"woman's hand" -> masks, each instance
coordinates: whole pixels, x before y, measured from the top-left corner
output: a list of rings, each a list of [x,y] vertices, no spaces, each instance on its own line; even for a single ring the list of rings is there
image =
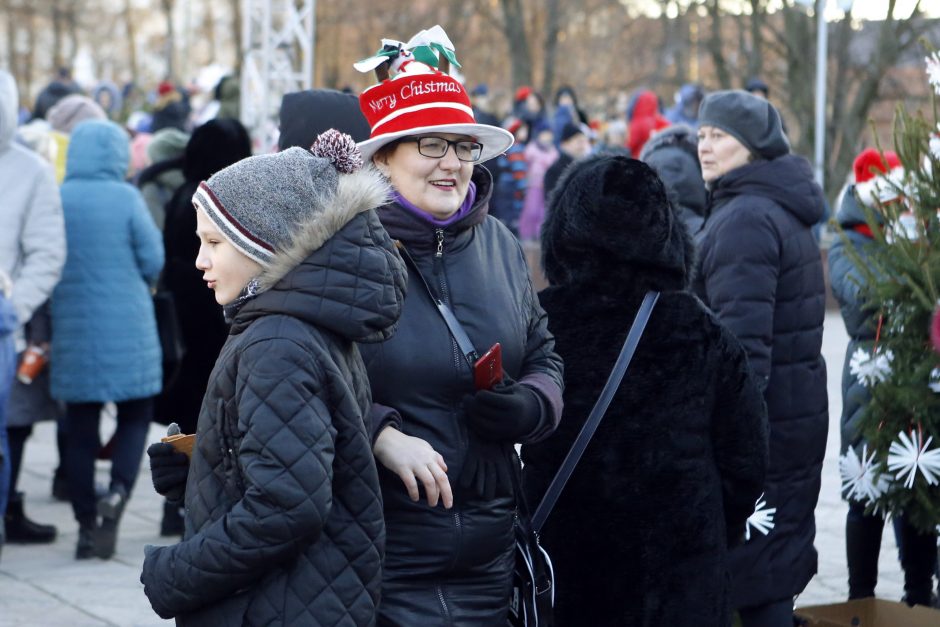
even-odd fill
[[[427,441],[404,434],[389,425],[380,432],[373,447],[374,456],[381,464],[401,478],[411,499],[416,502],[420,499],[418,480],[422,484],[426,494],[428,504],[433,507],[437,505],[439,498],[447,510],[453,506],[453,493],[446,473],[447,467],[442,456],[434,450]]]

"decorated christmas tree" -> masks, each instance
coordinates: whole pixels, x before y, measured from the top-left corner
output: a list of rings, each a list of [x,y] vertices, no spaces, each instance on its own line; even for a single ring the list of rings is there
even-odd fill
[[[925,532],[940,524],[940,355],[931,344],[931,329],[940,304],[940,130],[937,103],[940,92],[940,53],[934,51],[926,58],[928,79],[933,89],[931,113],[911,112],[898,108],[894,126],[894,147],[902,166],[876,178],[868,190],[874,202],[862,204],[873,239],[867,246],[865,260],[848,244],[848,252],[863,277],[861,293],[877,324],[876,340],[871,350],[861,348],[852,356],[850,370],[869,390],[872,396],[863,418],[862,433],[868,443],[860,450],[849,450],[840,461],[844,490],[851,499],[867,504],[870,510],[894,514],[903,513],[912,524]]]

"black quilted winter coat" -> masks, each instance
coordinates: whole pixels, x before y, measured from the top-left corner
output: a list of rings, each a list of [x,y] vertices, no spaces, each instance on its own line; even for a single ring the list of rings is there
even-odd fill
[[[757,161],[737,168],[712,182],[706,223],[697,238],[701,266],[694,290],[746,349],[749,364],[764,390],[770,426],[770,462],[764,489],[764,509],[776,509],[773,528],[765,535],[751,527],[749,540],[731,553],[735,607],[748,607],[783,600],[800,593],[817,570],[814,510],[817,502],[828,428],[828,406],[825,365],[821,353],[825,298],[821,255],[810,229],[824,214],[823,192],[814,181],[809,163],[799,156],[787,155],[768,161]]]
[[[383,626],[422,627],[505,625],[512,563],[514,500],[508,493],[487,501],[458,485],[468,453],[468,433],[464,415],[463,398],[474,391],[473,375],[422,284],[409,268],[408,294],[396,335],[386,342],[361,347],[375,402],[398,411],[401,432],[426,440],[444,458],[455,501],[451,510],[411,501],[399,476],[379,466],[388,536],[379,624]],[[542,398],[542,415],[537,427],[522,440],[532,441],[546,436],[556,427],[561,408],[562,365],[531,282],[520,244],[504,225],[486,214],[492,183],[487,169],[476,167],[473,176],[477,194],[473,209],[456,223],[441,229],[394,203],[381,208],[378,213],[389,234],[407,247],[425,277],[449,304],[480,354],[497,341],[502,345],[503,367],[508,376],[537,390]]]
[[[186,491],[186,531],[182,543],[148,550],[141,579],[154,610],[162,617],[176,617],[179,625],[276,625],[373,626],[379,598],[385,534],[379,485],[366,424],[371,401],[366,373],[356,342],[382,341],[392,334],[402,306],[406,275],[400,258],[372,208],[380,202],[386,188],[370,170],[341,178],[333,212],[307,229],[294,250],[278,255],[278,266],[263,274],[263,285],[274,285],[240,307],[212,375],[202,407]]]

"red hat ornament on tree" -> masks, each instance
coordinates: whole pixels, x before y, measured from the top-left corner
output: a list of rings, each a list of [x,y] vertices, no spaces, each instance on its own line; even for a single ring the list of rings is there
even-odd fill
[[[903,183],[904,170],[898,155],[891,151],[880,152],[873,148],[867,148],[858,155],[853,163],[856,185],[856,192],[860,201],[866,205],[875,208],[879,202],[884,204],[898,200],[901,196],[901,187]]]
[[[383,146],[400,138],[433,133],[445,133],[467,135],[483,145],[480,162],[493,158],[506,151],[513,144],[513,135],[503,128],[476,123],[468,94],[463,85],[449,74],[451,64],[459,68],[453,45],[442,28],[437,26],[421,31],[406,43],[383,38],[381,48],[374,56],[357,62],[353,67],[362,72],[374,71],[380,83],[363,91],[359,99],[361,109],[371,129],[370,138],[358,144],[363,157],[367,162]]]

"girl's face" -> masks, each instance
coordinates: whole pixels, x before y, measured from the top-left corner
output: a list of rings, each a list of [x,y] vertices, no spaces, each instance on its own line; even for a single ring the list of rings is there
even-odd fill
[[[207,287],[213,290],[218,304],[227,305],[235,300],[250,280],[260,274],[262,266],[242,253],[225,238],[212,221],[201,208],[196,208],[197,226],[196,234],[201,241],[195,264],[197,269],[203,272],[203,278],[207,283]]]
[[[458,159],[455,145],[448,145],[444,156],[437,158],[426,157],[419,152],[417,143],[408,137],[387,151],[380,151],[374,158],[374,163],[381,173],[388,177],[392,186],[407,200],[435,218],[443,220],[453,215],[460,207],[466,196],[473,169],[473,163]],[[472,137],[457,134],[438,133],[421,136],[440,138],[451,141],[475,141]]]
[[[748,163],[751,159],[749,150],[739,141],[734,137],[721,129],[711,126],[701,126],[698,132],[698,153],[704,181],[708,183],[731,171]]]

